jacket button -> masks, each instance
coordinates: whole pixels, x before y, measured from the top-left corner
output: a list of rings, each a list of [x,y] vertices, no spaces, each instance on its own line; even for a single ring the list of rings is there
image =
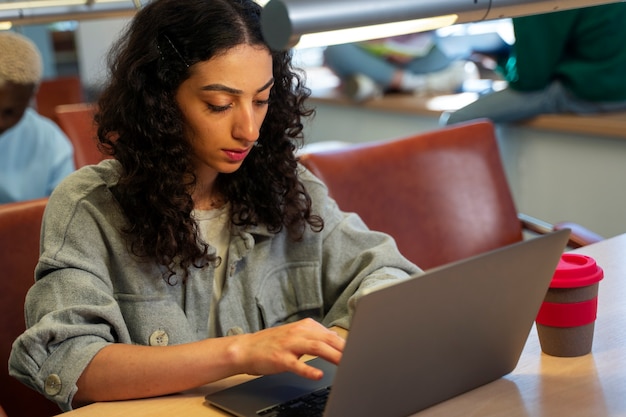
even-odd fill
[[[55,396],[61,391],[62,387],[62,383],[60,377],[56,374],[50,374],[45,381],[44,388],[47,395],[51,396]]]
[[[152,346],[167,346],[169,341],[169,337],[167,333],[163,330],[155,330],[150,336],[149,341],[149,345]]]
[[[227,336],[232,336],[244,334],[244,332],[242,328],[240,327],[232,327],[234,328],[230,328],[227,332]]]

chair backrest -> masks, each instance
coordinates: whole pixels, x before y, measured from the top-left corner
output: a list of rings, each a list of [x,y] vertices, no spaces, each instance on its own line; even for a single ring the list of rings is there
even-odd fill
[[[74,156],[75,164],[77,169],[86,165],[96,164],[108,157],[99,151],[97,144],[97,127],[94,120],[95,105],[90,103],[81,103],[77,104],[61,105],[55,108],[57,122],[61,128],[66,134],[72,143],[74,150]]]
[[[34,271],[39,255],[40,232],[43,214],[47,199],[39,199],[23,202],[11,203],[0,205],[0,264],[2,268],[2,277],[0,281],[0,330],[2,337],[0,341],[0,357],[5,368],[1,375],[0,403],[8,416],[51,416],[60,414],[60,408],[40,394],[8,375],[7,364],[13,341],[25,330],[24,301],[27,292],[34,282]]]
[[[341,209],[358,213],[370,228],[388,233],[394,237],[401,252],[420,267],[427,269],[467,257],[521,240],[522,229],[503,168],[493,126],[490,122],[482,120],[448,127],[404,138],[363,144],[327,151],[302,155],[301,162],[324,182]]]
[[[37,92],[35,98],[38,113],[57,122],[56,117],[55,108],[59,105],[79,103],[85,101],[84,92],[80,78],[77,76],[68,76],[49,79],[44,79],[40,84]]]

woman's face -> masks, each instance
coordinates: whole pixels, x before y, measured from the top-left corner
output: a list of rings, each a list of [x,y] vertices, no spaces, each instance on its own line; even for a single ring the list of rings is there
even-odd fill
[[[195,173],[202,182],[216,177],[218,173],[231,173],[237,170],[251,150],[259,135],[260,128],[267,113],[270,91],[273,85],[272,58],[268,50],[260,46],[239,45],[207,61],[200,62],[191,66],[191,76],[180,85],[176,95],[176,99],[186,122],[185,133],[193,150],[193,157]]]

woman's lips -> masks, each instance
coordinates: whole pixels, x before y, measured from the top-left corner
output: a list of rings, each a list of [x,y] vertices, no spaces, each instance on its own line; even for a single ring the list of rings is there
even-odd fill
[[[248,154],[250,150],[250,148],[241,150],[231,149],[227,149],[223,150],[226,155],[231,161],[238,162],[244,159]]]

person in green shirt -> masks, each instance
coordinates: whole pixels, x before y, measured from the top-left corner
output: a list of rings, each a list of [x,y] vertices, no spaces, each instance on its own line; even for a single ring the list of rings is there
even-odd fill
[[[474,102],[454,112],[445,112],[440,119],[441,125],[457,123],[478,118],[488,118],[497,123],[521,121],[540,114],[557,113],[568,113],[581,114],[626,110],[626,78],[624,74],[626,67],[626,3],[612,4],[523,17],[513,19],[515,39],[511,54],[500,62],[500,68],[509,85],[504,89],[481,96]]]

